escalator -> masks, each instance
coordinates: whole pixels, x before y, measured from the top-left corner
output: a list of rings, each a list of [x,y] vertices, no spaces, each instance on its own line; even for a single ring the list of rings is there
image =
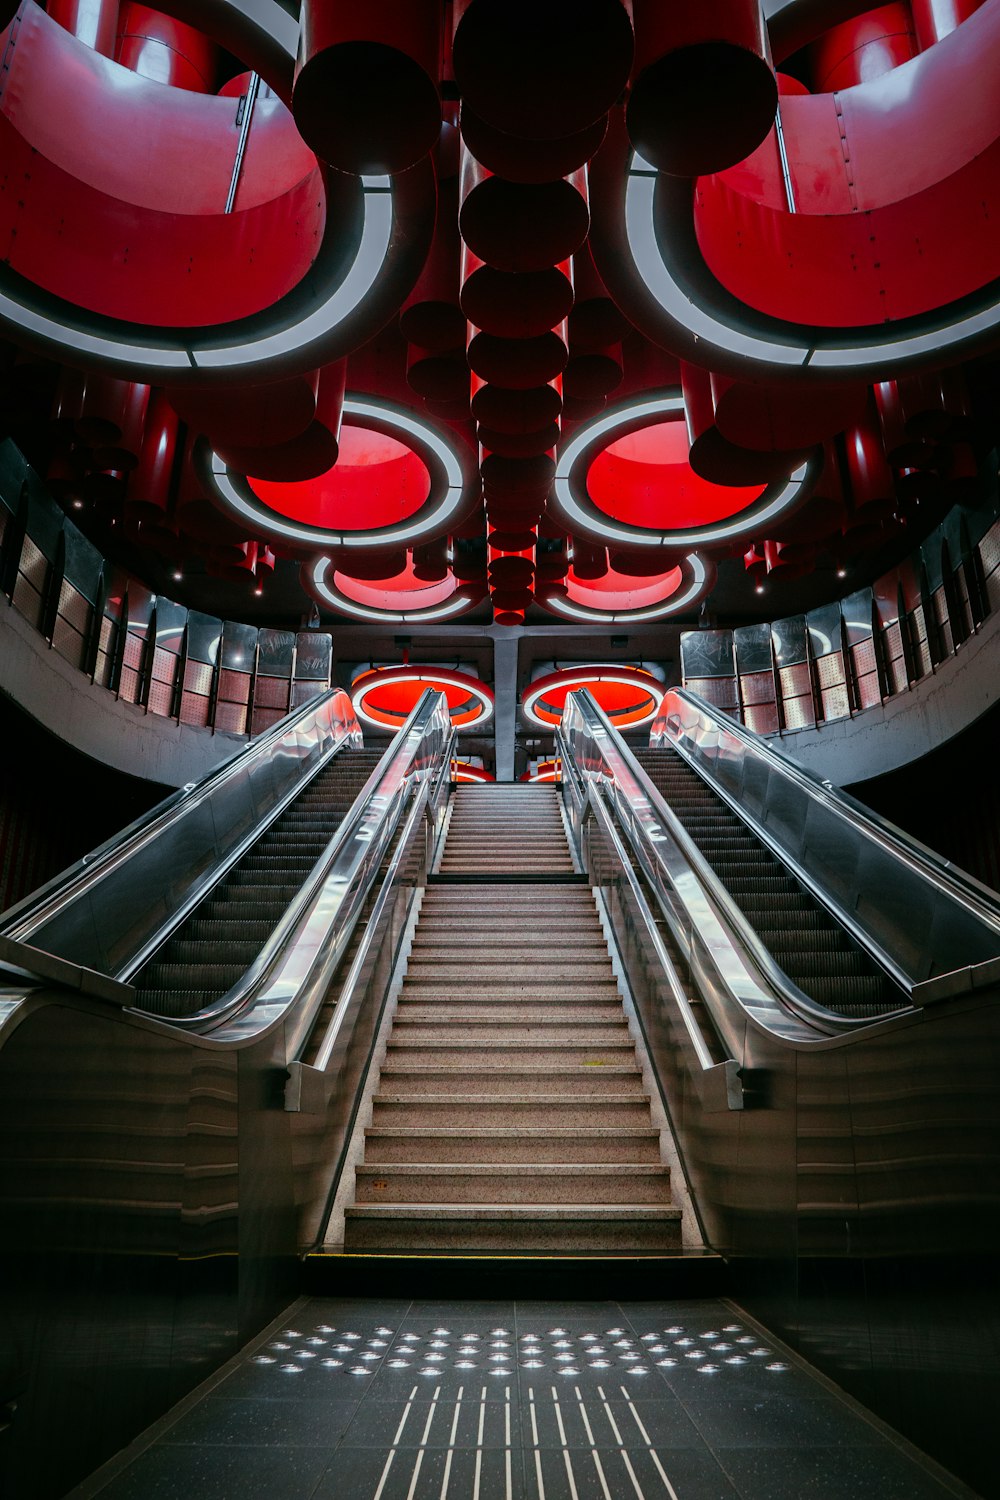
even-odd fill
[[[261,951],[381,759],[382,751],[357,749],[347,744],[307,785],[134,976],[137,1009],[165,1017],[187,1016],[212,1005],[237,984]]]
[[[635,750],[635,759],[675,813],[784,973],[811,998],[838,1015],[862,1019],[893,1013],[906,1003],[901,991],[856,940],[852,939],[821,902],[780,862],[749,826],[671,746]]]

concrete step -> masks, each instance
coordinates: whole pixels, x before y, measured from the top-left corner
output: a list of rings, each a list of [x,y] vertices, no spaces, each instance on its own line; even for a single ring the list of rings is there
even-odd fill
[[[450,1090],[409,1096],[397,1088],[374,1095],[372,1127],[391,1129],[455,1128],[464,1133],[477,1129],[490,1130],[501,1128],[590,1131],[598,1118],[602,1128],[648,1128],[650,1117],[650,1097],[640,1090],[591,1092],[580,1088],[574,1094],[544,1091],[540,1082],[535,1093],[518,1095],[512,1092],[498,1098],[496,1094]]]
[[[478,1001],[465,999],[427,1004],[422,1001],[401,998],[397,1010],[397,1022],[429,1021],[434,1023],[511,1024],[618,1024],[622,1018],[621,1004],[596,1001],[583,1006],[570,995],[560,1000],[546,1002],[541,1006],[520,1001],[508,1002]]]
[[[478,937],[472,928],[462,933],[449,932],[446,922],[425,931],[423,921],[414,937],[411,954],[427,961],[454,961],[456,952],[469,952],[477,961],[498,962],[504,958],[510,963],[528,963],[565,960],[566,953],[578,953],[584,958],[590,959],[602,952],[607,961],[607,942],[595,918],[593,922],[568,931],[560,924],[558,930],[544,934],[530,935],[514,932],[507,938],[490,939],[480,931]]]
[[[542,980],[518,980],[507,983],[496,978],[485,981],[472,971],[461,983],[443,984],[431,974],[414,978],[408,974],[403,982],[403,993],[410,1002],[421,998],[429,1004],[433,1001],[463,1001],[467,998],[477,1001],[536,1001],[541,1005],[567,998],[576,1001],[611,1001],[618,996],[618,986],[612,978],[606,981],[590,980],[585,984],[568,980],[550,984]]]
[[[429,957],[419,951],[412,953],[407,965],[406,976],[410,981],[467,984],[471,979],[480,988],[490,988],[496,981],[529,985],[541,983],[547,986],[573,983],[579,979],[582,987],[612,977],[611,963],[606,948],[604,952],[581,954],[577,960],[568,960],[563,956],[541,952],[528,965],[488,954],[478,957],[474,963],[455,962],[452,958],[442,959]],[[523,978],[516,972],[527,968]]]
[[[502,1041],[493,1046],[483,1041],[456,1042],[451,1040],[395,1042],[391,1035],[386,1050],[387,1061],[416,1068],[426,1066],[451,1067],[465,1072],[482,1069],[522,1069],[524,1064],[536,1061],[543,1068],[548,1065],[594,1069],[620,1065],[636,1067],[634,1042],[630,1039],[620,1044],[596,1041],[592,1044],[542,1038]]]
[[[392,1095],[420,1098],[464,1085],[463,1092],[492,1097],[523,1096],[537,1092],[541,1096],[562,1095],[643,1094],[642,1077],[634,1061],[584,1066],[580,1064],[550,1061],[531,1063],[522,1060],[478,1066],[474,1077],[469,1074],[469,1061],[464,1059],[456,1066],[437,1057],[434,1062],[419,1062],[410,1054],[389,1059],[381,1070],[380,1087]]]
[[[346,1210],[345,1249],[393,1252],[418,1251],[593,1252],[649,1251],[680,1248],[680,1210],[661,1204],[602,1205],[522,1204],[469,1205],[400,1203],[355,1205]]]
[[[389,1042],[391,1047],[442,1045],[465,1048],[474,1047],[490,1052],[497,1048],[564,1047],[589,1049],[634,1046],[624,1019],[615,1022],[555,1017],[536,1016],[528,1020],[503,1021],[487,1018],[397,1018]]]
[[[365,1165],[377,1163],[509,1163],[660,1163],[659,1133],[648,1126],[602,1127],[596,1130],[554,1126],[446,1126],[418,1125],[408,1129],[373,1125],[365,1131]]]
[[[356,1203],[514,1204],[637,1203],[670,1203],[670,1174],[660,1163],[473,1163],[469,1162],[405,1163],[361,1164],[356,1170]]]

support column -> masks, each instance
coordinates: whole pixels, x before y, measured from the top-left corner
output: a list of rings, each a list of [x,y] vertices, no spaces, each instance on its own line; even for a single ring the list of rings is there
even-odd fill
[[[494,640],[494,682],[495,704],[494,714],[496,753],[496,778],[498,782],[510,782],[514,781],[518,669],[518,653],[521,630],[501,627],[491,632]]]

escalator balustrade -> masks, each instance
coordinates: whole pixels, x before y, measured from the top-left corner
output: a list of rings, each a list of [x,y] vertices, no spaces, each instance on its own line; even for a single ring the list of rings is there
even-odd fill
[[[673,748],[635,749],[635,758],[676,815],[784,973],[806,994],[835,1014],[857,1019],[873,1018],[897,1010],[908,1002],[897,987],[712,788]]]
[[[382,751],[344,748],[314,777],[267,830],[214,887],[135,976],[137,1008],[164,1017],[190,1016],[224,996],[254,962],[382,756]]]

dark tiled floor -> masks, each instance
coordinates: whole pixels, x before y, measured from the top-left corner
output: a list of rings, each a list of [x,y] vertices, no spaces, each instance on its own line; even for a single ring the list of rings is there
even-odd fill
[[[667,1303],[385,1303],[313,1299],[297,1306],[288,1325],[248,1352],[239,1365],[158,1427],[153,1442],[133,1449],[82,1492],[111,1500],[340,1500],[667,1500],[869,1500],[920,1500],[970,1494],[956,1480],[950,1484],[792,1357],[778,1350],[732,1304],[708,1300]]]

